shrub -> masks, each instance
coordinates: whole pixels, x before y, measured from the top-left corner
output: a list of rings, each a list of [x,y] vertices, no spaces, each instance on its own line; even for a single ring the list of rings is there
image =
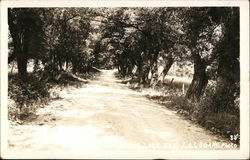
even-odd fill
[[[49,89],[51,86],[45,82],[44,81],[40,81],[36,76],[32,75],[27,75],[27,77],[21,77],[17,75],[9,75],[8,90],[8,96],[9,100],[8,103],[9,115],[9,119],[18,118],[20,119],[24,114],[30,114],[28,113],[35,111],[38,106],[46,104],[49,97]]]
[[[234,87],[236,88],[231,88],[231,92],[234,92],[234,94],[228,93],[220,94],[218,97],[218,93],[216,94],[215,95],[216,90],[215,85],[209,85],[206,90],[199,103],[197,109],[197,114],[193,115],[197,118],[198,123],[207,128],[224,136],[225,137],[229,138],[233,135],[240,135],[240,123],[239,102],[239,84],[238,84]],[[239,144],[239,139],[237,139],[239,138],[232,140]],[[231,99],[230,101],[226,101],[226,99]],[[233,97],[229,97],[230,95],[234,95]],[[228,108],[224,110],[220,108]],[[221,109],[216,109],[219,108]]]
[[[21,120],[25,118],[30,114],[35,113],[36,109],[47,104],[50,99],[56,99],[60,98],[59,93],[59,88],[71,86],[80,87],[84,84],[88,82],[88,81],[84,79],[92,79],[96,77],[94,76],[99,74],[99,72],[79,74],[75,75],[70,73],[62,72],[56,77],[50,77],[51,73],[41,72],[37,72],[34,74],[30,74],[25,77],[21,77],[17,74],[13,74],[9,75],[8,90],[8,118],[11,120]]]

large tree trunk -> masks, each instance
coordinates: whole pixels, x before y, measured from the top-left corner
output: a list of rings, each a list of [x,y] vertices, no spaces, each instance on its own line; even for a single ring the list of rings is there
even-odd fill
[[[213,101],[214,112],[234,112],[237,110],[234,101],[236,97],[235,96],[236,93],[240,91],[237,89],[237,85],[235,84],[239,83],[240,79],[240,71],[239,62],[237,59],[237,55],[234,55],[229,47],[230,46],[224,46],[229,49],[227,49],[223,50],[226,52],[220,55],[219,59],[218,72],[217,85]]]
[[[238,8],[234,8],[232,9],[231,10],[231,14],[230,18],[227,19],[222,26],[222,31],[224,34],[224,38],[221,43],[219,47],[221,52],[220,51],[218,62],[219,63],[218,68],[218,72],[217,85],[214,97],[213,98],[213,105],[214,112],[234,112],[238,111],[236,108],[234,101],[236,97],[235,95],[239,94],[239,89],[237,85],[235,84],[239,83],[240,79],[240,66],[238,58],[239,58],[240,47],[239,36],[240,38],[239,31],[239,10]]]
[[[138,77],[137,75],[139,83],[141,83],[143,81],[142,78],[142,64],[140,62],[138,65]]]
[[[77,68],[76,64],[72,63],[72,72],[75,74],[77,72]]]
[[[13,56],[15,56],[17,58],[17,62],[18,72],[22,77],[26,75],[27,73],[28,51],[28,45],[30,34],[27,28],[20,28],[23,26],[20,26],[14,23],[14,17],[10,11],[10,8],[8,11],[8,16],[9,16],[8,20],[9,30],[13,40],[14,49]],[[14,59],[10,57],[9,57],[11,59],[7,59],[10,61]]]
[[[12,38],[13,42],[13,48],[14,46],[13,52],[8,58],[8,63],[10,63],[15,59],[17,55],[17,50],[16,52],[17,48],[16,49],[17,45],[18,39],[17,35],[18,37],[17,32],[17,27],[14,23],[14,17],[11,12],[9,8],[8,11],[8,23],[10,34]]]
[[[233,112],[237,111],[237,109],[234,103],[235,97],[236,99],[235,94],[240,91],[239,90],[236,85],[239,81],[239,63],[236,59],[234,60],[229,56],[223,56],[219,59],[218,74],[216,90],[213,98],[212,105],[211,105],[214,112]]]
[[[167,62],[162,73],[162,77],[161,84],[165,83],[164,82],[165,77],[170,69],[174,62],[174,61],[171,55],[170,55],[168,56],[167,57]]]
[[[28,42],[29,40],[27,31],[24,31],[24,33],[20,33],[17,38],[18,38],[17,42],[16,42],[14,47],[16,48],[17,54],[17,61],[18,73],[22,76],[26,76],[27,74],[27,70],[28,54]]]
[[[186,98],[188,98],[194,100],[199,100],[201,95],[202,95],[205,89],[208,82],[208,79],[205,70],[206,70],[206,66],[204,62],[198,54],[194,54],[193,56],[194,62],[194,72],[193,79],[190,85],[186,94]]]
[[[27,74],[27,56],[24,54],[18,54],[17,59],[18,73],[22,76],[28,75]]]
[[[158,77],[157,70],[157,64],[153,64],[153,66],[151,66],[149,71],[148,76],[150,86],[154,86],[153,87],[156,85]],[[151,72],[151,77],[149,77],[149,75]]]
[[[166,75],[170,69],[174,62],[173,58],[171,57],[173,56],[168,56],[167,59],[167,63],[163,71],[163,74]]]
[[[141,79],[142,81],[140,82],[144,84],[142,85],[145,85],[149,83],[148,79],[148,75],[150,70],[150,66],[148,64],[144,64],[142,68]]]

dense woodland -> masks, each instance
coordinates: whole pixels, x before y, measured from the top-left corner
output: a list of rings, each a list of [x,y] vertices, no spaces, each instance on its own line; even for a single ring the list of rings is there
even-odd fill
[[[56,80],[64,72],[75,74],[82,73],[89,73],[93,68],[110,69],[117,68],[119,73],[123,77],[131,77],[133,81],[143,85],[145,87],[152,87],[164,85],[164,78],[174,63],[180,63],[189,62],[194,69],[192,81],[183,97],[185,101],[194,104],[203,109],[203,117],[209,113],[218,115],[226,113],[232,117],[236,115],[236,119],[225,119],[225,121],[237,121],[237,125],[225,130],[226,133],[231,129],[234,134],[239,133],[239,75],[240,71],[239,64],[239,8],[235,7],[211,7],[207,8],[203,7],[197,7],[173,8],[169,7],[167,8],[14,8],[8,9],[9,41],[9,54],[8,63],[17,62],[18,76],[20,80],[25,80],[26,82],[35,83],[26,79],[32,75],[36,77],[37,83],[45,83],[50,80]],[[33,60],[34,64],[32,73],[27,72],[27,65],[29,60]],[[9,86],[9,90],[14,89]],[[196,110],[201,112],[201,109]]]

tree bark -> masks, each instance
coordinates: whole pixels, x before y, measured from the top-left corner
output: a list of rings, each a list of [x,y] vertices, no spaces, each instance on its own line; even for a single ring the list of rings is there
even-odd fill
[[[9,8],[8,13],[8,17],[9,15],[8,21],[9,29],[13,40],[14,50],[13,54],[16,56],[17,60],[18,73],[23,77],[26,76],[27,72],[28,52],[28,43],[30,39],[30,37],[29,28],[20,28],[23,27],[19,25],[14,23],[14,17]],[[11,58],[7,60],[12,60],[12,57],[8,57]],[[26,27],[28,27],[27,25]]]
[[[27,61],[28,63],[27,55],[24,53],[19,53],[17,57],[17,62],[18,72],[22,77],[27,75]]]
[[[167,58],[167,64],[166,64],[164,69],[162,73],[163,74],[161,84],[165,83],[164,82],[164,79],[170,69],[174,62],[174,61],[171,55],[170,54]]]
[[[14,17],[11,12],[9,8],[8,11],[8,23],[10,34],[13,40],[13,45],[14,49],[12,54],[8,57],[8,63],[10,63],[16,58],[17,54],[16,50],[17,48],[16,49],[17,45],[17,27],[14,23]]]
[[[236,83],[239,83],[239,78],[235,79],[235,75],[237,77],[239,73],[239,62],[236,60],[232,61],[232,59],[228,56],[226,57],[222,56],[219,61],[218,74],[216,90],[213,99],[213,104],[211,105],[214,112],[234,112],[237,110],[234,103],[235,98],[235,94],[237,91],[238,93]]]
[[[194,63],[194,73],[192,81],[190,85],[186,94],[186,98],[193,100],[199,100],[205,89],[208,82],[208,79],[205,70],[206,70],[206,66],[204,60],[201,59],[200,55],[196,54],[193,55]]]
[[[235,94],[239,94],[240,91],[237,87],[237,83],[239,83],[240,79],[240,64],[239,59],[238,61],[240,51],[239,32],[239,9],[237,8],[233,8],[232,10],[231,8],[231,13],[230,18],[229,18],[223,22],[222,27],[222,32],[224,33],[224,37],[219,47],[220,48],[220,52],[218,60],[219,65],[218,66],[218,73],[217,84],[215,94],[213,98],[213,105],[214,112],[238,112],[234,103],[235,98],[236,98]]]

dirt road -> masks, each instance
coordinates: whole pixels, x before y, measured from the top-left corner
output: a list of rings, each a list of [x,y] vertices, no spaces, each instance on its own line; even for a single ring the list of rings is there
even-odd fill
[[[62,99],[56,100],[52,102],[47,106],[38,110],[38,117],[31,122],[16,126],[10,126],[9,135],[9,148],[12,154],[19,152],[26,153],[45,152],[50,153],[65,152],[98,153],[98,151],[110,151],[114,152],[125,151],[150,151],[155,150],[162,151],[166,150],[195,149],[207,149],[216,148],[223,148],[230,149],[222,145],[229,144],[224,140],[212,135],[207,131],[182,118],[164,107],[149,100],[139,93],[129,89],[114,76],[114,71],[103,71],[98,79],[93,81],[82,88],[75,88],[61,95]]]

